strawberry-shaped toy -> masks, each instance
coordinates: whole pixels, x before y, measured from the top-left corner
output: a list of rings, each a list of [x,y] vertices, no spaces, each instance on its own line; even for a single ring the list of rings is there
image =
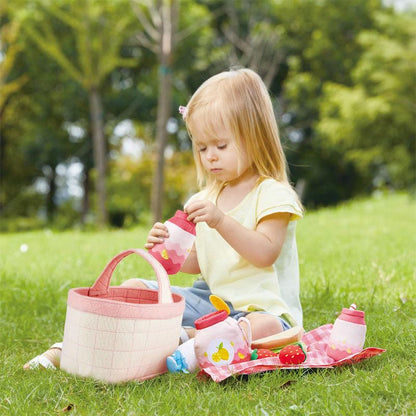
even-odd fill
[[[255,349],[251,354],[251,360],[253,360],[271,357],[277,357],[278,355],[277,353],[271,350],[267,349]]]
[[[294,364],[294,365],[302,363],[306,360],[306,353],[301,343],[295,343],[297,344],[292,344],[285,347],[279,352],[279,359],[282,364]]]

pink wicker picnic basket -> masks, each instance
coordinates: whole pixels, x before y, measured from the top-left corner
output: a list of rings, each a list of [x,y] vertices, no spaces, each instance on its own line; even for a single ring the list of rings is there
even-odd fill
[[[69,373],[93,378],[112,383],[116,383],[134,380],[142,381],[166,372],[166,357],[172,354],[178,345],[180,334],[182,317],[185,305],[184,298],[171,292],[168,276],[164,268],[147,251],[140,249],[130,249],[120,253],[111,260],[91,288],[78,288],[69,290],[61,360],[61,368]],[[159,286],[157,290],[109,286],[114,269],[121,260],[132,253],[137,254],[149,262],[155,271]]]

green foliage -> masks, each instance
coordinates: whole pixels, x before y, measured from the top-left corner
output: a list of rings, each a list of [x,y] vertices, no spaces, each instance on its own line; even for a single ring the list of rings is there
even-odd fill
[[[415,181],[415,49],[414,11],[398,13],[379,0],[329,0],[257,1],[179,0],[179,16],[175,53],[172,58],[173,102],[171,113],[177,119],[177,106],[186,103],[192,93],[206,78],[235,64],[252,66],[265,78],[274,100],[276,112],[294,183],[303,188],[302,201],[309,207],[328,205],[387,186],[398,189],[411,187]],[[158,86],[159,58],[140,41],[146,36],[146,29],[135,13],[134,4],[155,17],[156,1],[102,0],[6,0],[0,9],[2,32],[0,72],[1,93],[8,98],[0,107],[0,216],[28,216],[46,210],[50,220],[66,226],[74,222],[73,210],[59,207],[54,188],[56,167],[72,160],[81,162],[84,168],[82,185],[87,199],[95,203],[97,186],[93,187],[92,129],[89,123],[88,88],[100,85],[102,95],[104,130],[110,142],[106,144],[108,153],[117,150],[111,138],[118,123],[126,119],[132,120],[137,129],[137,137],[144,138],[146,145],[145,153],[137,168],[111,159],[108,168],[108,208],[115,221],[127,225],[147,219],[150,201]],[[196,187],[186,179],[194,179],[192,158],[175,154],[174,159],[166,159],[165,217],[181,204]],[[181,124],[180,131],[169,136],[169,145],[176,152],[189,151],[189,144]],[[32,200],[27,198],[39,176],[48,182],[49,193]],[[69,135],[69,126],[75,126],[83,132],[78,138]]]
[[[316,131],[316,125],[321,119],[321,110],[325,87],[334,83],[348,86],[352,84],[352,71],[364,50],[359,41],[360,32],[374,26],[374,14],[383,7],[379,1],[344,0],[339,2],[298,0],[294,2],[280,2],[279,7],[279,18],[283,21],[284,31],[282,39],[287,55],[288,75],[283,84],[283,96],[282,111],[289,120],[282,125],[282,134],[287,146],[288,159],[291,166],[293,180],[297,183],[300,179],[305,185],[302,198],[306,206],[318,206],[336,203],[371,189],[371,175],[364,176],[351,160],[345,157],[344,151],[329,140],[321,140]],[[341,128],[348,128],[343,124]]]
[[[9,22],[2,16],[6,14],[8,4],[0,5],[0,37],[2,40],[0,44],[0,51],[2,58],[0,61],[0,115],[8,99],[22,87],[27,81],[27,77],[24,75],[14,79],[10,79],[10,74],[14,66],[17,54],[20,52],[20,47],[16,41],[20,28],[18,22],[13,21]]]
[[[119,217],[132,216],[139,219],[143,213],[146,214],[149,210],[150,202],[151,180],[153,168],[153,161],[147,157],[143,157],[139,162],[125,156],[119,158],[115,161],[109,181],[109,204],[110,220],[113,215],[113,224],[115,218]]]
[[[1,220],[0,227],[0,232],[5,233],[12,233],[25,231],[36,230],[44,228],[46,225],[45,221],[41,220],[41,219],[34,215],[28,217],[18,216],[15,212],[12,218],[5,218]]]
[[[113,225],[120,226],[126,225],[124,221],[131,224],[138,220],[141,223],[146,223],[149,218],[149,211],[152,186],[152,177],[155,162],[149,153],[144,153],[140,160],[135,160],[128,156],[121,156],[116,159],[112,168],[112,174],[109,181],[109,211],[113,218]],[[163,214],[164,219],[171,217],[176,209],[181,209],[193,191],[197,191],[193,163],[193,156],[191,150],[181,152],[175,152],[166,160],[165,173],[166,178],[165,207]]]
[[[416,297],[414,248],[416,244],[415,202],[406,195],[390,194],[341,205],[337,207],[308,213],[297,225],[301,273],[301,296],[306,331],[334,320],[341,309],[354,302],[366,313],[367,331],[366,346],[385,348],[384,354],[351,366],[305,372],[295,371],[273,371],[265,374],[231,378],[221,384],[199,380],[196,375],[168,374],[141,383],[133,382],[120,385],[110,385],[69,375],[61,371],[35,371],[28,373],[20,369],[23,363],[61,339],[65,317],[67,291],[72,287],[90,286],[111,257],[127,247],[141,247],[146,239],[147,229],[139,228],[123,231],[55,233],[49,230],[0,236],[0,356],[4,365],[0,381],[0,413],[11,415],[41,414],[52,415],[63,413],[86,415],[154,415],[226,415],[231,414],[250,415],[409,415],[414,415],[416,388],[413,379],[416,362],[414,352],[416,345]],[[130,277],[153,277],[152,269],[140,259],[130,256],[117,267],[112,282],[115,286]],[[193,278],[180,274],[172,277],[172,284],[189,285]]]
[[[128,67],[136,64],[135,59],[119,57],[119,51],[124,39],[123,36],[114,36],[114,32],[126,36],[133,22],[132,15],[124,12],[129,3],[125,0],[103,1],[91,0],[83,0],[75,2],[63,0],[50,2],[45,2],[41,0],[32,0],[33,5],[36,9],[36,13],[28,13],[26,9],[22,9],[17,12],[17,19],[21,21],[25,31],[29,36],[42,51],[53,58],[69,75],[86,89],[99,86],[109,74],[117,67]],[[73,33],[77,54],[74,60],[62,47],[62,43],[57,37],[49,16],[52,16]]]
[[[166,192],[165,196],[166,200],[166,208],[164,212],[164,218],[168,218],[173,215],[176,209],[183,209],[183,206],[192,194],[198,191],[196,176],[193,161],[193,155],[191,151],[177,152],[172,155],[167,162],[166,171]]]
[[[45,59],[36,48],[30,47],[24,42],[28,40],[21,37],[22,51],[16,58],[16,75],[21,76],[25,75],[28,80],[22,87],[17,95],[10,100],[3,113],[2,145],[4,178],[5,207],[3,213],[9,215],[14,211],[16,215],[34,215],[39,207],[28,204],[23,204],[16,209],[13,204],[13,200],[22,200],[22,194],[28,193],[29,189],[33,192],[33,184],[37,177],[44,177],[49,183],[51,200],[55,197],[54,188],[51,183],[54,178],[55,169],[58,164],[76,155],[81,144],[70,141],[68,133],[64,127],[68,114],[79,114],[83,109],[80,89],[66,76],[52,60]],[[54,81],[57,85],[52,89],[50,73],[55,73]],[[48,208],[51,219],[53,216],[54,206],[49,205]]]
[[[415,83],[416,32],[410,15],[376,14],[377,27],[371,31],[365,31],[360,34],[359,41],[365,50],[352,73],[354,85],[348,86],[331,83],[326,83],[321,103],[322,117],[318,124],[319,132],[327,139],[339,147],[345,154],[346,159],[354,162],[363,174],[373,171],[369,176],[379,185],[387,184],[399,188],[414,186],[416,178],[416,149],[415,144],[416,130],[414,100]]]

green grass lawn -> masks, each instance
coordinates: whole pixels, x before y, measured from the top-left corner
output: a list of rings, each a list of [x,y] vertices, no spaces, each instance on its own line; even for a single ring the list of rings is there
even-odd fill
[[[301,296],[304,309],[305,331],[335,320],[341,309],[355,303],[366,312],[367,330],[366,346],[386,348],[386,353],[355,365],[303,373],[297,370],[286,370],[240,378],[229,379],[219,384],[212,381],[199,381],[195,375],[167,374],[142,383],[132,382],[122,385],[110,385],[69,375],[61,371],[22,371],[22,364],[62,338],[68,288],[91,285],[110,258],[123,249],[142,246],[148,231],[144,229],[87,233],[76,231],[57,233],[48,230],[25,233],[0,235],[0,351],[2,366],[0,377],[0,415],[52,415],[63,414],[86,415],[416,415],[416,341],[415,279],[416,261],[416,203],[406,195],[391,195],[352,202],[338,207],[308,213],[298,225],[298,242],[301,267]],[[116,270],[112,284],[118,284],[127,278],[152,276],[151,268],[140,259],[130,256]],[[193,277],[179,275],[172,278],[172,284],[189,285]]]

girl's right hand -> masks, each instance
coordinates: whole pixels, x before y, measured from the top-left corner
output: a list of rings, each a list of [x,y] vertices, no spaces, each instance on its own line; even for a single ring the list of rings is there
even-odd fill
[[[157,244],[163,243],[165,239],[169,237],[169,234],[168,229],[165,224],[158,222],[154,224],[152,228],[149,232],[147,239],[147,241],[144,246],[146,249],[150,249],[154,247],[156,243]]]

